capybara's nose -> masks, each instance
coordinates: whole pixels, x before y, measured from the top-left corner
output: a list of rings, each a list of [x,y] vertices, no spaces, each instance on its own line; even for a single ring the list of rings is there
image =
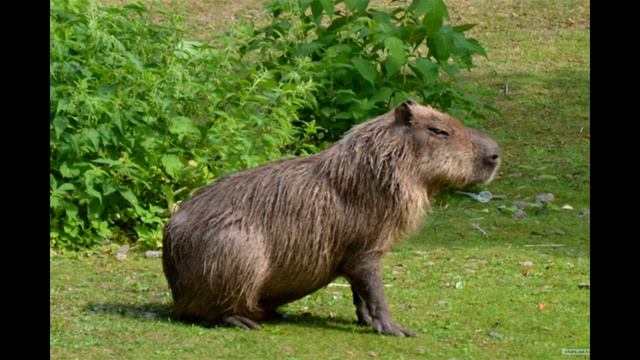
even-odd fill
[[[489,165],[493,167],[497,166],[499,164],[500,158],[499,154],[493,153],[495,154],[490,155],[485,158],[485,162]]]

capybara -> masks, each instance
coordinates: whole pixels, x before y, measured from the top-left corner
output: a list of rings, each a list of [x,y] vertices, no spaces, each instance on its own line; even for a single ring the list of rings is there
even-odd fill
[[[172,317],[207,323],[221,322],[249,329],[258,329],[260,320],[276,315],[275,308],[313,293],[341,275],[350,282],[358,323],[371,326],[378,333],[412,337],[416,332],[398,326],[390,316],[384,295],[381,271],[381,257],[396,243],[418,228],[434,194],[445,187],[461,187],[490,182],[500,163],[499,147],[491,138],[462,124],[451,116],[409,100],[383,115],[353,127],[344,137],[325,150],[310,156],[277,161],[226,176],[197,191],[181,205],[165,226],[163,244],[163,266],[174,300]]]

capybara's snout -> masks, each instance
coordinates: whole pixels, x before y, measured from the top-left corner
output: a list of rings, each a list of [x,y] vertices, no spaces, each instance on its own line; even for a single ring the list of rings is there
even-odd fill
[[[475,183],[488,183],[492,181],[496,174],[501,162],[501,154],[500,149],[496,141],[484,133],[475,129],[469,128],[470,134],[475,144],[476,152],[476,167],[475,171],[477,175]]]

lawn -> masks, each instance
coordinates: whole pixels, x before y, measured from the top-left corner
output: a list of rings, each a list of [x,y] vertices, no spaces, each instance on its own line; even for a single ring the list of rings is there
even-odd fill
[[[454,23],[479,23],[471,32],[487,49],[488,59],[477,59],[478,67],[463,76],[469,89],[487,97],[502,113],[479,124],[502,146],[503,162],[499,179],[483,188],[503,197],[482,204],[452,191],[440,195],[422,231],[397,246],[384,260],[384,280],[391,313],[400,325],[419,331],[418,338],[400,338],[375,335],[371,329],[357,326],[349,288],[342,279],[316,293],[283,308],[284,320],[265,323],[261,331],[247,331],[234,328],[209,328],[171,321],[168,317],[171,300],[159,258],[146,258],[142,252],[132,249],[125,260],[115,259],[115,248],[100,249],[91,256],[52,253],[50,261],[50,357],[57,359],[206,359],[218,358],[339,359],[373,358],[396,359],[562,359],[562,349],[588,349],[590,345],[590,220],[587,210],[590,206],[590,59],[589,1],[524,1],[456,0],[447,2]],[[245,14],[257,17],[259,6],[249,1],[222,1],[206,7],[204,1],[187,1],[183,3],[192,21],[196,36],[218,29],[220,22]],[[514,201],[533,202],[537,194],[554,193],[552,206],[525,209],[526,218],[514,218],[511,207]]]

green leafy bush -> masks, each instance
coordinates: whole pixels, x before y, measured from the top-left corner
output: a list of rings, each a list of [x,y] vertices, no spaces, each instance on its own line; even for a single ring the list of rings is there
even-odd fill
[[[315,120],[317,124],[326,130],[330,140],[334,140],[354,124],[380,114],[410,97],[471,120],[482,117],[486,109],[494,110],[453,86],[456,80],[453,76],[462,69],[471,69],[474,55],[486,55],[482,46],[475,40],[463,34],[475,25],[465,24],[456,26],[444,24],[449,12],[443,0],[415,0],[411,2],[392,0],[390,10],[369,8],[369,0],[274,0],[267,5],[272,19],[268,25],[256,31],[256,38],[246,50],[249,54],[257,50],[268,68],[276,68],[310,56],[313,68],[312,79],[318,84],[317,107],[303,109],[301,117]]]
[[[119,8],[103,8],[88,0],[57,0],[50,3],[50,241],[52,247],[74,249],[89,247],[105,239],[136,239],[148,248],[160,246],[162,224],[176,203],[195,189],[226,173],[248,167],[295,152],[314,151],[299,141],[315,133],[314,124],[297,122],[301,109],[314,106],[314,85],[306,74],[311,63],[301,58],[264,69],[256,60],[243,61],[238,49],[249,44],[252,28],[244,25],[234,26],[215,48],[199,42],[184,41],[176,18],[158,11],[162,21],[150,20],[146,9],[140,5],[130,5]]]

